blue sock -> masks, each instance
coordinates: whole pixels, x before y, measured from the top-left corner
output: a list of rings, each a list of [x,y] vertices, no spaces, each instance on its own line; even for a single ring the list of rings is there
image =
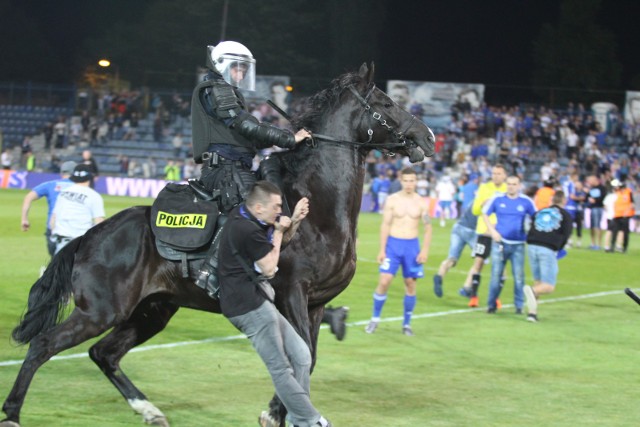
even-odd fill
[[[374,299],[373,308],[373,314],[372,319],[375,320],[379,320],[380,318],[381,312],[387,298],[387,294],[381,295],[380,295],[374,292],[373,299]]]
[[[415,294],[414,296],[405,295],[404,300],[404,321],[403,326],[409,326],[411,321],[411,317],[413,312],[413,310],[416,304],[416,298]]]

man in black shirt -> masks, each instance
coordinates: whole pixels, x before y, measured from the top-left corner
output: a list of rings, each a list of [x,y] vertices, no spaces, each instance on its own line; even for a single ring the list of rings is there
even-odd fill
[[[222,233],[220,247],[220,304],[223,315],[229,319],[231,323],[248,337],[265,364],[271,376],[278,396],[286,408],[292,423],[296,426],[331,426],[312,405],[309,395],[311,356],[309,348],[285,317],[280,314],[273,302],[274,292],[268,280],[276,274],[281,245],[292,238],[301,222],[309,213],[309,202],[307,198],[301,199],[296,205],[291,218],[281,216],[282,198],[278,187],[266,181],[259,181],[254,185],[245,202],[233,210]],[[259,419],[261,426],[277,427],[276,421],[265,410]]]
[[[532,218],[531,227],[527,239],[530,265],[534,282],[533,286],[526,285],[523,289],[526,299],[528,311],[527,321],[537,322],[537,297],[542,294],[547,294],[554,291],[558,272],[558,261],[559,255],[570,237],[573,229],[573,221],[571,216],[563,207],[566,201],[566,197],[563,191],[556,191],[552,199],[552,205],[536,212]]]

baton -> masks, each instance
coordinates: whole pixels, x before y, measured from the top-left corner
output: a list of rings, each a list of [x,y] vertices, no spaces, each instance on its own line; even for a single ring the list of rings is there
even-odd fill
[[[271,100],[266,100],[267,104],[269,105],[281,115],[288,121],[291,122],[291,116],[278,106]]]
[[[629,288],[625,288],[624,292],[633,300],[638,304],[640,305],[640,297],[636,294]]]
[[[292,124],[292,120],[290,115],[278,106],[271,100],[266,100],[267,104],[269,105],[291,124]],[[314,143],[313,136],[310,138],[306,138],[306,140],[310,140],[312,144]],[[309,129],[304,128],[301,128],[305,130],[310,134],[312,133],[308,130]],[[319,135],[314,135],[317,136],[321,136]]]

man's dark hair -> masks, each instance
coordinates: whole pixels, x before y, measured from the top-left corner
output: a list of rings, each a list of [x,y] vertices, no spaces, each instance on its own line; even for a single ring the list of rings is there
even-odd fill
[[[246,199],[246,205],[250,207],[254,206],[259,203],[264,204],[268,203],[271,195],[281,195],[281,191],[277,186],[272,183],[263,180],[255,183],[248,195]]]
[[[555,205],[561,205],[565,200],[565,195],[563,191],[559,190],[555,192],[552,198],[552,204]]]
[[[402,176],[409,175],[416,175],[417,177],[417,174],[415,170],[409,167],[408,167],[404,169],[400,172],[401,177]]]

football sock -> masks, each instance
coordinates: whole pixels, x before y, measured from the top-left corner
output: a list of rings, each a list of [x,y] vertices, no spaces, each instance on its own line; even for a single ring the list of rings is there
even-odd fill
[[[414,296],[405,295],[404,300],[404,321],[403,326],[408,326],[410,325],[412,313],[414,308],[416,304],[416,298],[415,294]]]
[[[473,296],[477,296],[477,292],[480,285],[481,278],[480,274],[473,274],[472,279],[472,291],[471,295]]]
[[[387,298],[387,294],[381,295],[380,295],[374,292],[373,299],[374,300],[373,305],[373,314],[372,319],[377,320],[379,320],[382,309],[385,303]]]
[[[528,313],[532,314],[536,314],[537,312],[537,302],[534,291],[530,285],[525,285],[523,288],[524,295],[525,294]]]

